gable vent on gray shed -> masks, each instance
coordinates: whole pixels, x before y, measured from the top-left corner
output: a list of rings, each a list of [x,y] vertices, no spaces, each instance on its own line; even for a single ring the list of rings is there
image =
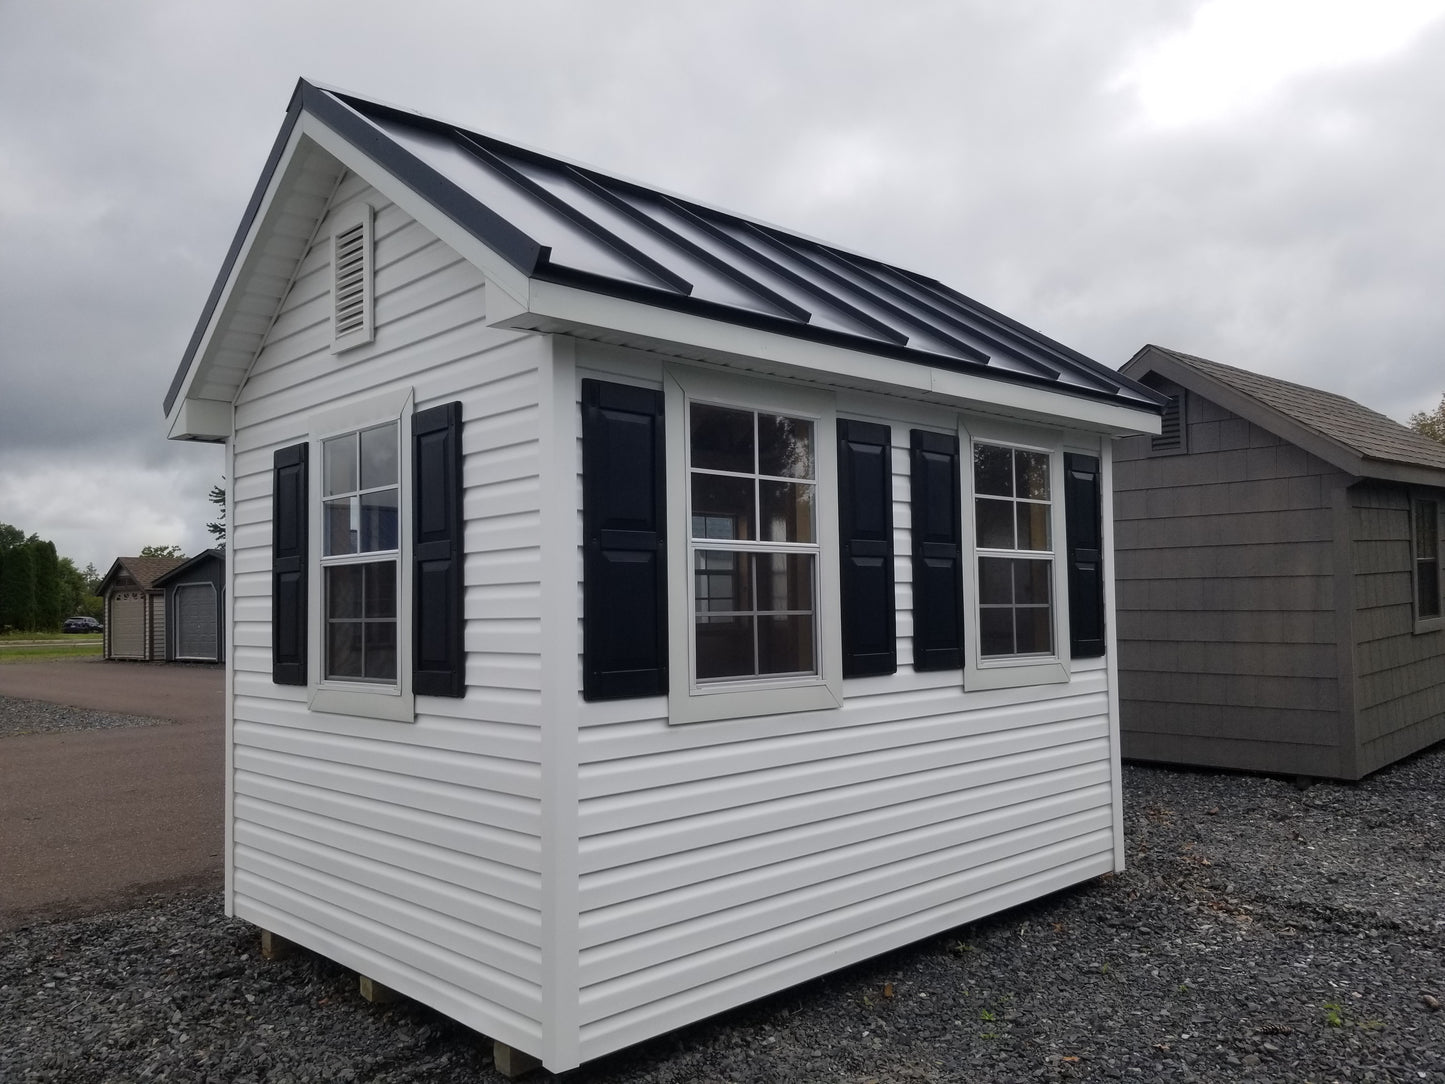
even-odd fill
[[[1161,432],[1151,438],[1151,450],[1157,452],[1185,450],[1183,413],[1184,395],[1182,391],[1168,397],[1161,420]]]

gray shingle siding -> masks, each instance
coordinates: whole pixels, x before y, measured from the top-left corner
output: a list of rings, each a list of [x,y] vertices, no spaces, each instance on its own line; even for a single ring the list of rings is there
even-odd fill
[[[1334,489],[1347,480],[1340,471],[1198,394],[1185,396],[1186,454],[1151,454],[1148,438],[1130,438],[1117,443],[1115,469],[1116,562],[1123,755],[1264,770],[1286,761],[1300,771],[1337,775],[1338,722],[1342,693],[1337,660]]]
[[[1445,737],[1445,631],[1416,632],[1413,607],[1411,490],[1402,486],[1365,482],[1350,488],[1350,547],[1356,608],[1353,639],[1360,772],[1365,774]],[[1416,490],[1414,494],[1445,502],[1445,491]]]

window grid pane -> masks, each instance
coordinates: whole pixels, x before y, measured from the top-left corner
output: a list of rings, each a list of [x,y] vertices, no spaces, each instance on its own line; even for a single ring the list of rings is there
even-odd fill
[[[1427,619],[1441,616],[1441,604],[1439,558],[1438,501],[1416,501],[1415,506],[1415,553],[1416,613],[1417,619]]]
[[[330,679],[382,682],[395,681],[397,670],[396,561],[389,561],[334,565],[325,567],[326,657],[326,677]]]
[[[390,422],[323,441],[324,495],[322,510],[323,555],[324,675],[329,680],[395,684],[398,672],[398,552],[400,548],[400,461],[399,424]],[[361,554],[392,554],[384,560],[357,560]]]
[[[1048,656],[1054,654],[1052,515],[1049,453],[984,443],[974,443],[975,540],[978,556],[979,657]]]
[[[815,424],[810,420],[693,402],[689,408],[689,523],[692,542],[695,680],[703,682],[817,673],[815,586],[817,565]],[[706,543],[728,542],[726,550]]]

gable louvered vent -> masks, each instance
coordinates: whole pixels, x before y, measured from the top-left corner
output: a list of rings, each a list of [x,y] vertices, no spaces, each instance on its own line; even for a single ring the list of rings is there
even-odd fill
[[[1154,452],[1171,452],[1184,451],[1183,393],[1169,397],[1161,421],[1161,431],[1159,435],[1152,437],[1151,447]]]
[[[372,254],[372,212],[369,206],[361,204],[343,209],[338,215],[332,236],[333,288],[334,309],[332,349],[335,353],[373,340]]]

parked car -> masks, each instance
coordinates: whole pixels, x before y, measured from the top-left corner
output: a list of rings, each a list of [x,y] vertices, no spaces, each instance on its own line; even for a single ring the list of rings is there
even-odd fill
[[[98,633],[103,631],[103,624],[95,618],[86,616],[76,616],[64,620],[63,627],[63,633]]]

